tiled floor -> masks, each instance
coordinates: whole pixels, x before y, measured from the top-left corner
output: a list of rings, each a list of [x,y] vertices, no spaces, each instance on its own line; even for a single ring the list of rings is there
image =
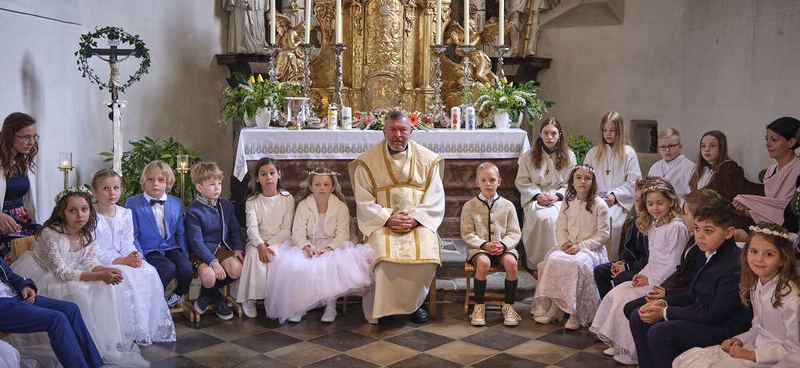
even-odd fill
[[[529,306],[519,302],[515,306],[524,321],[516,328],[503,327],[500,311],[488,311],[486,328],[471,327],[460,304],[439,302],[439,318],[418,326],[402,318],[397,318],[389,325],[370,325],[365,323],[359,304],[350,304],[347,313],[340,313],[335,323],[325,324],[319,323],[320,310],[313,311],[299,323],[280,325],[263,317],[263,310],[258,319],[238,319],[222,321],[212,314],[204,315],[200,324],[194,324],[176,315],[177,343],[157,344],[143,348],[143,355],[156,367],[376,367],[433,367],[438,368],[461,367],[587,367],[598,368],[619,366],[610,358],[601,354],[605,346],[586,330],[572,331],[563,329],[563,323],[551,325],[536,325],[527,313]]]

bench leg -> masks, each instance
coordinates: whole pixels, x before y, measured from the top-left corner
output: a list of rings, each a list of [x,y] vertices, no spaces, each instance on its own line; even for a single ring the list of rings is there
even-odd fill
[[[436,277],[435,274],[430,285],[429,298],[429,309],[428,313],[430,318],[436,318],[437,314],[437,305],[436,300],[437,302],[436,291]]]
[[[464,307],[464,312],[465,314],[469,314],[469,310],[471,291],[471,285],[472,273],[468,272],[467,271],[466,278],[465,298]]]

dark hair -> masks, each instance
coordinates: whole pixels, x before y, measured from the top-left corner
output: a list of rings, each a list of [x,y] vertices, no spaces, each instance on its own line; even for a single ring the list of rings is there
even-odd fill
[[[542,130],[549,125],[553,125],[558,131],[559,137],[555,144],[553,155],[556,170],[561,170],[569,165],[569,148],[565,143],[565,139],[561,125],[558,120],[552,117],[549,117],[542,121],[539,131],[541,135]],[[531,151],[531,157],[534,167],[538,169],[542,167],[542,159],[545,145],[541,137],[537,134],[537,138]]]
[[[50,216],[36,232],[37,237],[46,228],[50,228],[64,235],[63,229],[64,221],[64,212],[66,209],[70,198],[77,196],[83,198],[87,203],[90,212],[90,216],[86,224],[80,230],[80,234],[82,238],[84,247],[91,243],[94,239],[94,231],[96,226],[97,218],[96,211],[92,205],[92,195],[84,192],[72,192],[61,197],[57,202]]]
[[[268,165],[273,165],[280,174],[280,170],[281,171],[277,161],[271,158],[267,157],[263,157],[258,160],[255,166],[253,178],[253,186],[254,190],[249,194],[247,198],[253,197],[257,196],[263,192],[261,185],[258,180],[259,172],[261,167]],[[281,185],[280,179],[278,179],[276,186],[279,193],[282,190]]]
[[[718,149],[719,155],[711,169],[716,173],[723,162],[731,160],[728,155],[727,140],[725,134],[717,130],[705,132],[701,138],[701,146],[702,144],[702,138],[710,135],[718,140]],[[695,169],[690,180],[690,189],[694,190],[698,189],[697,184],[702,174],[702,169],[706,166],[711,164],[705,160],[702,155],[702,147],[698,153],[698,158],[696,162]]]
[[[587,194],[585,207],[588,212],[592,213],[594,201],[597,190],[597,182],[594,170],[590,165],[582,164],[580,165],[576,165],[571,171],[568,178],[566,195],[564,201],[565,209],[569,208],[569,201],[577,197],[577,193],[573,185],[574,175],[578,169],[584,169],[591,173],[592,177],[592,182],[590,186],[589,191]]]
[[[736,214],[735,210],[731,203],[721,197],[709,200],[695,208],[693,215],[695,221],[710,221],[719,227],[726,228],[733,226],[733,224]]]
[[[701,205],[715,199],[723,199],[715,190],[704,188],[690,192],[683,197],[684,204],[686,205],[690,212],[694,213],[696,208]]]
[[[742,303],[746,306],[751,306],[751,293],[755,288],[759,277],[751,270],[747,261],[747,254],[749,250],[752,239],[757,236],[774,245],[781,257],[778,273],[778,278],[773,297],[773,307],[777,308],[782,305],[782,297],[786,296],[793,292],[798,293],[792,288],[800,286],[800,277],[795,262],[797,253],[793,245],[793,242],[782,236],[773,235],[762,232],[755,231],[751,231],[740,257],[742,267],[739,286],[739,293]],[[776,224],[761,222],[756,225],[757,228],[771,231],[789,236],[789,232],[784,228]],[[791,281],[795,285],[789,285]]]
[[[789,149],[794,150],[800,147],[800,138],[797,136],[800,131],[800,121],[792,117],[781,117],[768,124],[766,128],[772,131],[781,136],[787,140],[794,138],[796,139],[796,143]]]
[[[10,114],[5,119],[0,134],[0,163],[6,176],[18,173],[26,175],[29,169],[33,171],[35,166],[34,159],[38,151],[38,141],[34,141],[33,147],[27,154],[15,152],[13,147],[16,134],[18,131],[32,125],[37,123],[30,115],[20,112],[15,112]]]

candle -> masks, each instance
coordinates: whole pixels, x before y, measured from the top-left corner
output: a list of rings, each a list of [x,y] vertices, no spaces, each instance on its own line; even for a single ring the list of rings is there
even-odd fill
[[[464,18],[463,22],[464,34],[464,43],[465,45],[469,45],[470,41],[470,27],[469,23],[470,15],[470,11],[469,7],[470,5],[470,1],[468,0],[464,0]]]
[[[437,0],[436,5],[436,45],[442,45],[442,0]]]
[[[270,0],[270,31],[269,38],[270,44],[275,44],[276,30],[276,7],[275,0]]]
[[[499,25],[498,44],[501,46],[505,45],[504,44],[504,35],[505,31],[504,22],[504,0],[499,0]]]
[[[343,44],[342,25],[342,0],[336,0],[335,17],[335,24],[336,28],[335,35],[335,44]]]
[[[311,19],[311,14],[312,0],[306,0],[305,11],[305,36],[304,41],[306,44],[310,44]]]
[[[180,154],[182,155],[177,155],[178,163],[178,168],[184,170],[188,169],[189,165],[189,155],[187,154]]]
[[[72,167],[72,153],[70,152],[59,152],[58,158],[59,164],[59,168],[64,169],[71,169]]]

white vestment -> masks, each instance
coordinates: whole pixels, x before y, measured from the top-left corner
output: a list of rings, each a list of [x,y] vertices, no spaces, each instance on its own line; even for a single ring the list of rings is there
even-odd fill
[[[568,163],[565,167],[557,170],[550,154],[543,153],[541,166],[537,169],[532,161],[530,149],[520,157],[518,163],[518,171],[515,183],[520,193],[521,205],[524,211],[522,238],[526,254],[528,268],[534,270],[552,247],[556,245],[555,236],[555,224],[563,201],[557,201],[546,207],[540,206],[534,198],[538,194],[557,194],[565,195],[569,173],[576,163],[575,154],[570,150]]]
[[[662,177],[672,184],[678,197],[682,200],[684,196],[690,192],[689,182],[694,171],[695,167],[695,163],[688,159],[682,154],[669,162],[663,159],[658,161],[651,166],[648,175]]]
[[[611,147],[606,144],[594,147],[587,152],[584,163],[593,167],[597,183],[598,194],[601,198],[608,193],[613,193],[617,201],[609,209],[609,215],[612,221],[611,236],[611,242],[609,248],[609,259],[618,259],[618,250],[622,227],[629,211],[633,210],[635,191],[635,182],[642,177],[636,153],[632,147],[625,145],[625,158],[620,159],[614,155]],[[604,149],[605,151],[601,162],[597,160],[596,154],[598,149]]]

